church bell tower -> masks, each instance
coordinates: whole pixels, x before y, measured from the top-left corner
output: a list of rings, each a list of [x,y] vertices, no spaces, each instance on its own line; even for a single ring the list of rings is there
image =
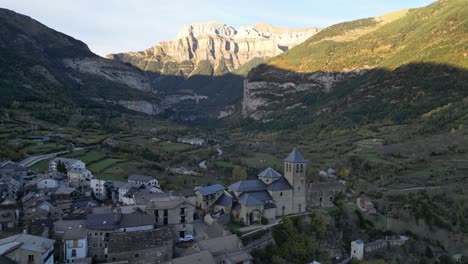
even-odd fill
[[[306,212],[306,186],[305,182],[306,168],[306,161],[302,155],[296,147],[292,151],[284,161],[284,176],[289,183],[293,189],[293,198],[292,202],[293,212],[294,213]]]

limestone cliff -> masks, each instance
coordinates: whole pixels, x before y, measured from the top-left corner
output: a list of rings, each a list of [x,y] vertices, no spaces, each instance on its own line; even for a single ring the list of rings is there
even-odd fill
[[[318,32],[320,28],[309,28],[295,29],[276,27],[266,23],[261,23],[254,26],[246,26],[236,29],[227,25],[215,22],[199,23],[184,26],[175,40],[162,42],[144,51],[115,54],[111,54],[107,57],[124,62],[128,62],[144,70],[152,71],[167,75],[175,75],[187,77],[197,72],[197,67],[203,62],[208,61],[215,75],[223,74],[238,68],[255,58],[268,58],[273,57],[304,41]]]

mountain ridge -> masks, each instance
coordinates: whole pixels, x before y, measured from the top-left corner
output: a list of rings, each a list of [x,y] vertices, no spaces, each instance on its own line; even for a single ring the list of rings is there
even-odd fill
[[[426,7],[400,12],[392,21],[379,25],[384,19],[370,18],[341,23],[324,29],[303,43],[260,65],[249,72],[244,89],[243,115],[257,120],[270,121],[279,109],[302,108],[314,113],[325,107],[326,101],[321,107],[319,101],[312,105],[305,102],[334,90],[349,86],[356,79],[364,81],[354,88],[367,91],[392,88],[391,81],[398,83],[400,77],[391,73],[405,68],[415,70],[413,77],[423,83],[424,78],[429,78],[429,73],[434,70],[434,76],[455,73],[455,69],[444,73],[445,66],[463,69],[468,69],[468,61],[466,57],[466,32],[467,22],[464,18],[468,13],[468,9],[462,0],[441,0]],[[343,35],[360,31],[365,33],[353,39],[338,39]],[[415,82],[415,86],[424,94],[425,88]],[[464,93],[462,88],[459,95],[451,98],[458,101]],[[403,83],[401,89],[417,89]],[[429,105],[418,101],[417,104],[426,105],[424,111],[430,111]],[[465,74],[455,75],[466,83]],[[390,83],[374,83],[379,78]],[[409,68],[404,65],[421,65]],[[385,96],[376,92],[375,97]],[[365,108],[364,99],[360,106]],[[393,80],[389,80],[386,76],[392,76]],[[369,84],[364,83],[367,77]],[[458,90],[464,86],[456,86]],[[287,92],[289,97],[283,97]],[[292,109],[289,114],[295,114]],[[432,100],[434,107],[436,102]]]

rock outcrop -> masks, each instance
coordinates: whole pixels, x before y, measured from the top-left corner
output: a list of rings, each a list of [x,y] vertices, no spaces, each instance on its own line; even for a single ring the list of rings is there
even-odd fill
[[[246,26],[236,29],[227,25],[215,22],[200,23],[184,26],[175,40],[162,42],[144,51],[115,54],[109,54],[107,58],[130,63],[144,70],[152,71],[167,75],[176,75],[186,77],[197,72],[197,67],[201,62],[208,61],[214,70],[214,74],[222,74],[234,70],[255,58],[268,58],[273,57],[302,42],[318,32],[320,28],[311,28],[293,29],[276,27],[266,23],[261,23],[254,26]]]

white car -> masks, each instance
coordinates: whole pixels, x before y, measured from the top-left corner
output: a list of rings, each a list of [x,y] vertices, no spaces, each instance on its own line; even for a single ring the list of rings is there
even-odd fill
[[[180,237],[179,240],[181,242],[188,242],[193,240],[193,236],[191,235],[187,235],[184,237]]]

